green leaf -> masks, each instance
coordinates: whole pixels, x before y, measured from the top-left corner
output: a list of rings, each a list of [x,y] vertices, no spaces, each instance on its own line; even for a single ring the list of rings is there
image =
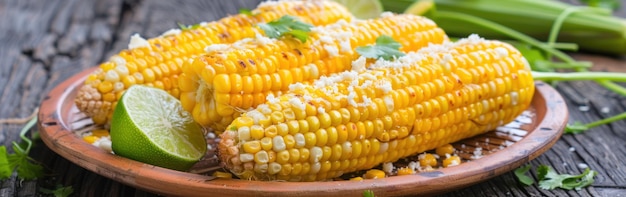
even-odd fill
[[[0,146],[0,180],[4,180],[10,178],[13,170],[10,165],[7,157],[8,157],[7,151],[5,146]]]
[[[52,190],[43,188],[39,188],[39,191],[44,194],[50,194],[56,197],[66,197],[71,195],[74,191],[72,186],[68,186],[64,187],[61,185],[57,185],[56,189]]]
[[[534,183],[534,180],[526,174],[531,168],[531,165],[527,165],[523,167],[521,167],[519,168],[514,171],[514,173],[520,182],[526,185],[530,185]]]
[[[382,58],[386,60],[391,60],[406,55],[402,52],[398,50],[402,45],[389,36],[383,35],[377,38],[375,45],[361,46],[356,48],[357,53],[367,58],[371,58],[376,59]]]
[[[568,124],[565,129],[564,132],[567,134],[576,134],[581,133],[589,129],[586,125],[578,121],[577,121],[572,124]]]
[[[200,25],[200,24],[189,25],[185,25],[179,22],[177,24],[180,29],[183,30],[189,30],[196,29],[201,26]]]
[[[240,10],[239,8],[239,13],[244,15],[251,16],[255,16],[250,9],[245,8],[241,8]]]
[[[587,169],[580,175],[562,174],[558,174],[555,170],[550,167],[546,165],[541,165],[538,169],[539,179],[540,177],[539,186],[540,188],[550,190],[554,189],[559,188],[570,190],[574,189],[579,190],[590,185],[594,182],[594,176],[598,173],[595,171]]]
[[[25,151],[16,144],[15,143],[13,148],[15,152],[14,154],[11,154],[7,157],[9,165],[11,169],[15,169],[17,172],[17,176],[25,180],[31,180],[42,177],[44,173],[43,166],[37,164],[28,156],[28,152]]]
[[[375,195],[373,191],[371,190],[365,190],[364,192],[363,190],[362,196],[365,197],[375,197]]]
[[[591,7],[595,7],[604,8],[610,10],[615,10],[619,8],[620,6],[620,1],[618,0],[580,0],[584,3]]]
[[[286,15],[278,19],[265,24],[263,23],[256,25],[264,31],[266,36],[268,37],[277,39],[283,36],[290,36],[295,38],[299,40],[304,43],[308,38],[308,34],[313,26],[311,24],[305,23],[301,21],[297,18],[289,15]]]

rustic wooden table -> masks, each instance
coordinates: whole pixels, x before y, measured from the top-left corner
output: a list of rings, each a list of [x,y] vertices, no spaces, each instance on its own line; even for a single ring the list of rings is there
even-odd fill
[[[117,0],[101,1],[89,0],[39,1],[33,0],[0,0],[0,88],[0,119],[29,117],[51,89],[69,77],[83,70],[94,66],[119,50],[126,47],[131,34],[140,33],[145,37],[154,37],[180,23],[189,24],[214,20],[230,14],[237,13],[239,8],[253,8],[259,1],[234,0],[228,1],[211,0],[207,1],[151,1]],[[522,186],[511,172],[463,189],[451,191],[443,196],[626,196],[626,120],[595,128],[583,134],[564,135],[549,151],[529,163],[534,167],[544,163],[563,173],[581,173],[580,164],[585,164],[599,172],[593,185],[579,191],[555,190],[543,190],[535,186]],[[81,168],[56,154],[39,141],[30,155],[46,166],[47,172],[46,178],[32,181],[21,181],[14,176],[8,180],[0,182],[0,196],[40,196],[38,188],[51,188],[58,184],[73,187],[75,196],[153,196],[154,194],[127,186]],[[592,82],[559,83],[557,88],[567,100],[570,112],[570,121],[588,122],[623,112],[626,107],[626,99],[608,91]],[[607,57],[585,54],[575,54],[576,58],[594,61],[596,70],[626,72],[626,59],[622,57]],[[15,120],[0,123],[0,144],[10,147],[12,141],[19,140],[19,131],[24,126],[23,121]],[[623,9],[615,14],[626,16]],[[588,106],[588,110],[580,110]]]

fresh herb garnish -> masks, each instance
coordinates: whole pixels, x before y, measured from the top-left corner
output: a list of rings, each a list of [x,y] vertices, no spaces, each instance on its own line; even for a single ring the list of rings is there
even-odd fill
[[[594,181],[594,177],[598,172],[586,168],[584,172],[579,175],[563,174],[559,174],[553,169],[549,166],[545,165],[538,166],[538,176],[540,180],[539,183],[539,187],[543,189],[550,189],[561,188],[565,189],[570,190],[574,189],[579,190],[584,187],[591,185]]]
[[[289,15],[286,15],[276,20],[265,24],[258,24],[258,27],[262,29],[267,37],[274,38],[280,38],[281,36],[285,36],[289,35],[299,40],[303,43],[308,39],[308,34],[313,26],[311,24],[305,23],[301,21],[297,18]]]
[[[363,190],[362,196],[365,197],[375,197],[375,195],[373,191],[371,190],[365,190],[364,192]]]
[[[240,10],[239,8],[239,13],[244,15],[251,16],[255,16],[255,14],[253,14],[253,13],[250,9],[242,8]]]
[[[72,186],[68,186],[64,187],[60,184],[56,186],[56,189],[52,190],[51,189],[39,188],[39,191],[44,194],[47,194],[52,195],[56,197],[66,197],[71,195],[74,191]]]
[[[23,141],[23,143],[19,144],[17,142],[13,142],[13,147],[14,153],[9,154],[5,146],[0,146],[0,179],[4,179],[9,178],[14,170],[17,171],[17,176],[25,180],[30,180],[38,178],[43,176],[43,166],[38,163],[28,155],[32,147],[32,140],[26,137],[26,133],[36,124],[37,118],[33,118],[27,123],[20,133],[20,137]]]
[[[527,165],[523,167],[517,168],[514,172],[519,181],[528,186],[534,183],[534,180],[526,174],[531,168],[531,165]]]
[[[596,7],[603,8],[611,10],[615,10],[620,7],[620,1],[618,0],[582,0],[580,1],[591,7]]]
[[[200,24],[189,25],[185,25],[179,22],[177,24],[180,29],[183,30],[189,30],[196,29],[201,26],[200,25]]]
[[[359,54],[367,58],[371,58],[376,59],[382,58],[386,60],[391,60],[406,55],[402,52],[398,50],[402,45],[389,36],[383,35],[377,38],[375,45],[363,46],[357,47],[356,50]]]
[[[549,166],[545,165],[540,165],[537,169],[537,173],[539,181],[538,183],[540,188],[548,190],[559,188],[570,190],[574,189],[579,190],[590,185],[594,182],[594,177],[598,172],[586,168],[584,172],[580,175],[562,174],[558,174],[554,169]],[[534,183],[534,180],[530,177],[525,174],[530,170],[531,166],[527,165],[528,166],[521,167],[515,170],[514,173],[517,177],[519,181],[526,185],[530,185]]]

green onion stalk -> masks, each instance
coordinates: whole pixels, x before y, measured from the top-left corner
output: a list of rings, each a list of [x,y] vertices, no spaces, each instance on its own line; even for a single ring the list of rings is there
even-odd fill
[[[477,34],[488,39],[509,39],[508,35],[470,23],[465,23],[454,18],[438,17],[437,12],[442,11],[466,14],[485,19],[503,25],[539,40],[548,40],[555,22],[564,12],[573,11],[563,19],[558,36],[558,42],[566,42],[575,43],[579,46],[581,51],[611,55],[626,55],[626,19],[612,16],[611,10],[585,6],[578,6],[553,0],[381,0],[385,10],[400,13],[406,10],[415,14],[425,15],[431,18],[451,36],[456,37],[466,37],[470,34]],[[433,2],[436,9],[433,14],[432,10],[416,7],[420,6],[429,5],[429,2]],[[420,5],[412,4],[417,1],[425,2]],[[415,13],[415,11],[429,11],[429,13]]]

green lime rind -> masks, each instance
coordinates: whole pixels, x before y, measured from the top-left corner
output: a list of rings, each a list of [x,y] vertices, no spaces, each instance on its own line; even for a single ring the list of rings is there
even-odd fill
[[[117,155],[153,165],[176,170],[187,171],[198,161],[203,157],[207,149],[206,142],[201,129],[193,120],[190,114],[183,109],[179,101],[163,90],[142,86],[132,86],[123,95],[115,109],[111,123],[111,129],[110,133],[113,152]]]
[[[378,0],[333,0],[343,5],[356,17],[360,19],[369,19],[378,18],[381,14],[383,11],[383,7],[380,1]]]

